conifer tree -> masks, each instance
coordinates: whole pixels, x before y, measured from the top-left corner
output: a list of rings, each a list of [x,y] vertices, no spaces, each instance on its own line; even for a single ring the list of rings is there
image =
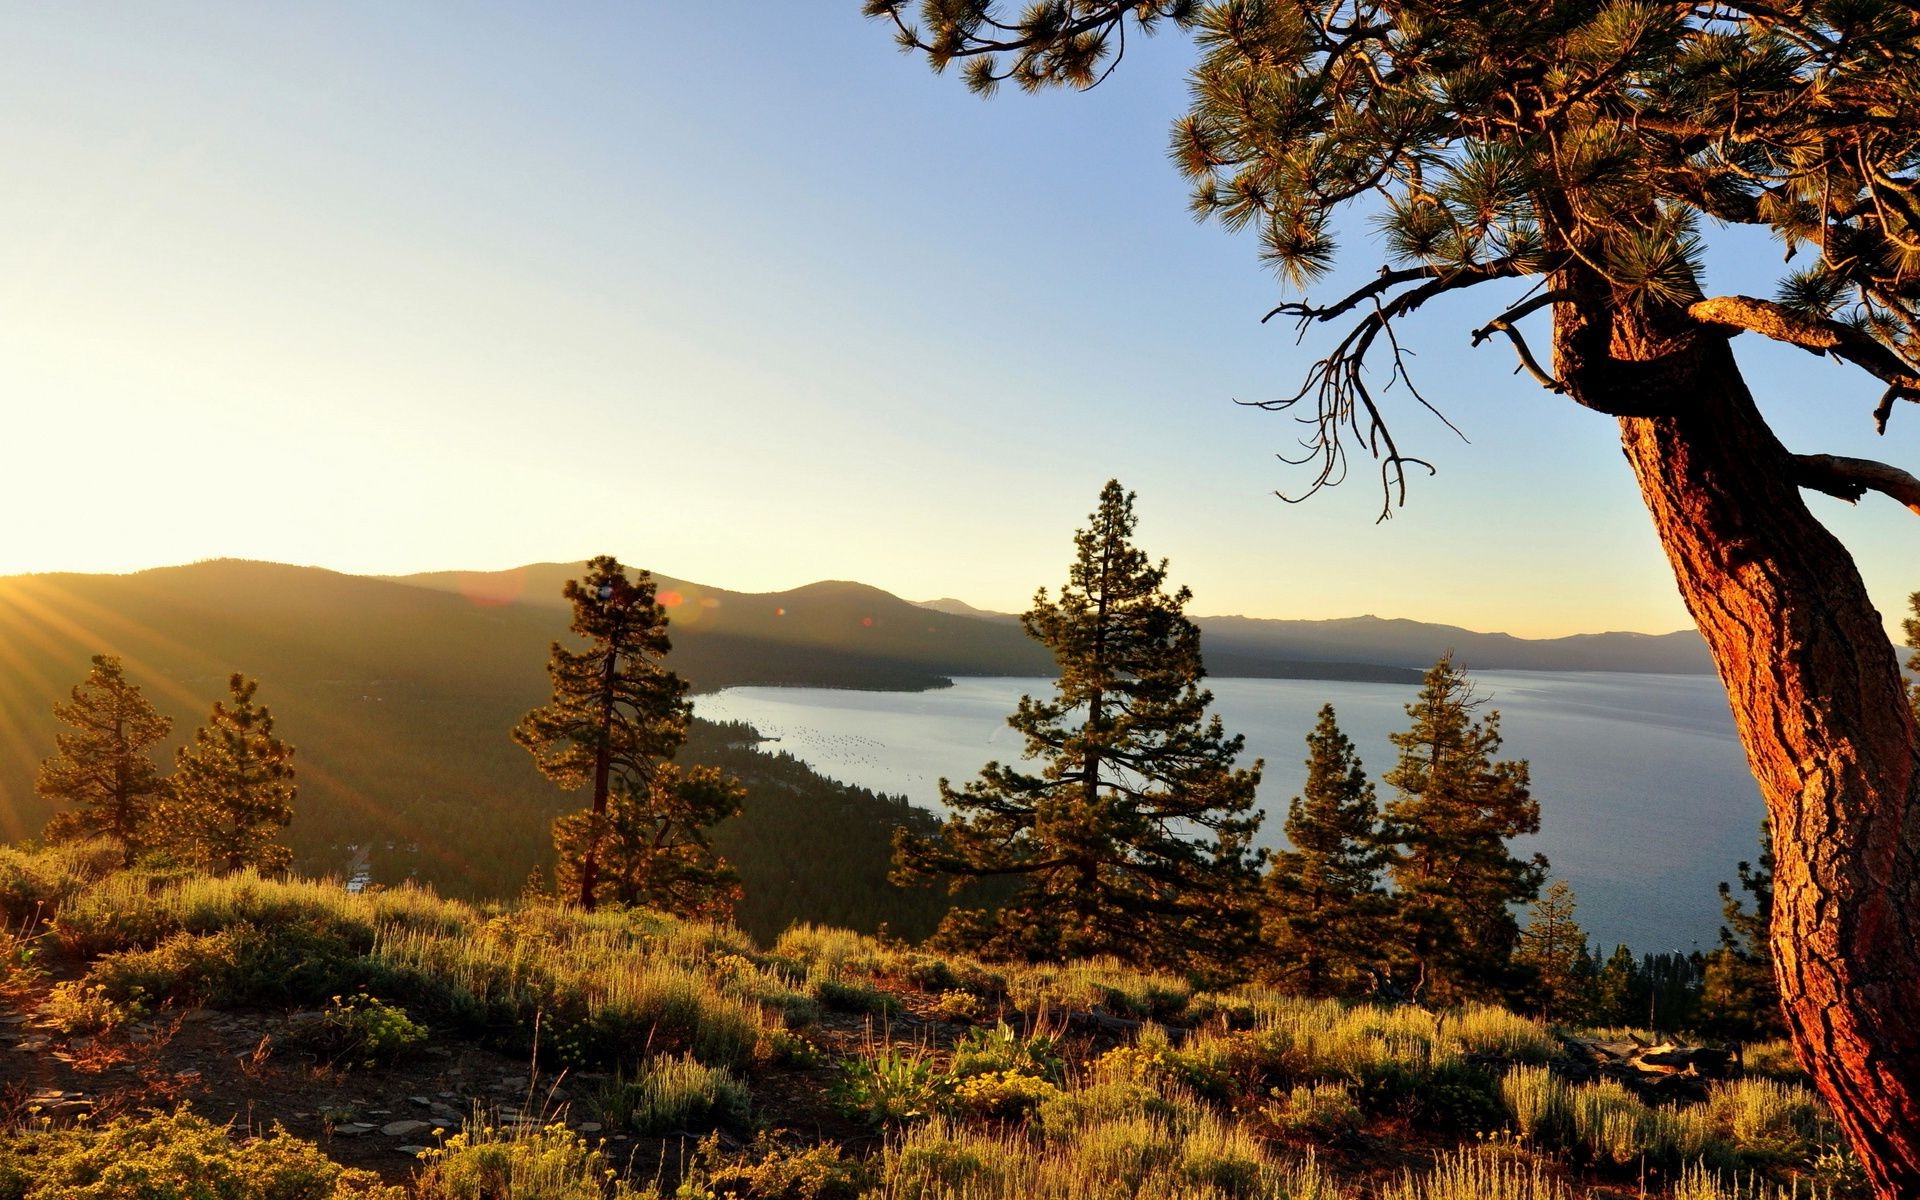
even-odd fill
[[[1302,794],[1291,799],[1285,830],[1292,849],[1274,852],[1262,889],[1262,933],[1271,967],[1267,974],[1293,990],[1312,995],[1352,995],[1377,989],[1386,959],[1381,933],[1391,907],[1381,884],[1388,853],[1380,838],[1380,815],[1375,791],[1350,740],[1340,730],[1333,705],[1321,707],[1315,728],[1308,734],[1308,773]]]
[[[697,766],[684,770],[672,762],[659,762],[647,778],[615,774],[604,818],[597,822],[590,810],[564,815],[555,822],[554,836],[558,858],[558,889],[561,895],[578,895],[587,846],[598,830],[596,899],[708,919],[728,919],[740,894],[737,872],[713,850],[710,827],[739,813],[746,789],[717,768]]]
[[[73,730],[56,735],[57,753],[40,764],[35,790],[43,797],[75,807],[54,815],[45,832],[49,840],[65,840],[104,835],[121,847],[123,865],[131,866],[138,851],[150,841],[153,810],[167,786],[148,752],[168,735],[172,722],[153,708],[136,685],[127,680],[118,657],[95,655],[87,679],[71,689],[69,702],[54,704],[54,715]]]
[[[1742,860],[1737,865],[1739,889],[1752,899],[1750,910],[1726,880],[1718,885],[1725,923],[1719,929],[1719,945],[1707,957],[1700,999],[1700,1021],[1703,1028],[1722,1037],[1753,1038],[1779,1036],[1784,1030],[1769,936],[1773,915],[1773,855],[1770,822],[1763,820],[1761,827],[1761,851],[1756,865]]]
[[[271,711],[253,702],[258,682],[235,672],[229,679],[230,701],[215,703],[207,721],[177,753],[164,814],[171,846],[186,859],[206,870],[231,873],[249,866],[266,873],[285,870],[292,860],[292,850],[273,841],[292,819],[295,795],[293,749],[275,735]]]
[[[1617,944],[1613,953],[1600,968],[1595,983],[1592,1018],[1600,1025],[1631,1026],[1643,1022],[1647,1016],[1646,987],[1639,961],[1625,944]]]
[[[1776,929],[1784,1004],[1796,1045],[1883,1200],[1920,1196],[1920,733],[1880,617],[1845,546],[1807,506],[1807,490],[1855,501],[1876,493],[1920,512],[1920,478],[1895,464],[1787,448],[1750,391],[1735,351],[1758,338],[1806,349],[1854,368],[1856,412],[1881,433],[1920,392],[1920,204],[1920,20],[1906,0],[1747,0],[1664,6],[1627,0],[1452,4],[1316,0],[862,0],[904,47],[986,95],[1000,86],[1093,88],[1118,67],[1129,38],[1174,29],[1194,37],[1189,110],[1175,122],[1171,157],[1193,183],[1192,212],[1259,235],[1259,256],[1304,292],[1337,262],[1342,234],[1378,222],[1385,259],[1349,264],[1345,294],[1284,300],[1269,313],[1333,331],[1296,391],[1268,403],[1303,420],[1309,491],[1346,478],[1355,451],[1375,458],[1387,513],[1429,467],[1405,441],[1394,414],[1438,399],[1411,386],[1406,323],[1439,296],[1470,290],[1485,305],[1470,340],[1508,343],[1530,378],[1566,401],[1614,418],[1626,462],[1688,606],[1726,683],[1737,730],[1774,822],[1781,907],[1799,916]],[[1708,294],[1704,246],[1734,225],[1777,240],[1788,262],[1773,297]],[[1540,321],[1551,353],[1536,356],[1525,329]]]
[[[1543,1021],[1567,1023],[1585,1020],[1591,1007],[1592,963],[1586,936],[1575,920],[1576,900],[1571,887],[1563,880],[1555,880],[1531,906],[1529,923],[1521,930],[1514,961],[1527,973],[1527,987]]]
[[[588,644],[578,651],[554,642],[548,669],[554,692],[548,703],[527,713],[511,732],[549,779],[568,790],[591,784],[590,808],[555,821],[558,890],[588,910],[602,900],[662,907],[688,914],[726,911],[737,887],[732,869],[712,851],[707,829],[738,810],[741,790],[718,773],[697,769],[682,774],[669,762],[686,740],[691,711],[685,682],[662,664],[670,646],[665,608],[657,602],[652,576],[643,569],[631,581],[616,558],[600,555],[589,562],[583,579],[568,581],[562,593],[574,609],[571,630]]]
[[[1391,737],[1401,754],[1397,766],[1383,778],[1397,793],[1384,810],[1386,837],[1397,846],[1390,868],[1405,945],[1413,973],[1408,989],[1415,998],[1433,1004],[1502,997],[1515,981],[1509,964],[1520,932],[1510,906],[1535,899],[1547,872],[1544,857],[1522,860],[1512,855],[1506,840],[1539,831],[1539,809],[1530,794],[1526,760],[1495,760],[1501,741],[1497,711],[1477,721],[1472,715],[1479,705],[1466,674],[1448,656],[1428,671],[1417,700],[1406,707],[1413,726]]]
[[[1106,953],[1141,966],[1235,972],[1252,941],[1256,858],[1248,846],[1260,816],[1251,810],[1259,770],[1233,766],[1244,742],[1207,715],[1198,629],[1183,611],[1191,593],[1165,590],[1166,563],[1155,564],[1133,544],[1135,496],[1109,481],[1087,526],[1075,535],[1076,557],[1056,600],[1042,589],[1022,621],[1028,633],[1051,649],[1061,673],[1051,698],[1024,697],[1007,723],[1024,736],[1026,766],[990,764],[957,792],[942,780],[942,796],[952,813],[937,836],[897,835],[896,862],[903,883],[947,878],[956,891],[972,882],[1005,877],[1018,882],[1012,900],[995,912],[957,908],[942,925],[936,940],[949,947],[1043,962]]]

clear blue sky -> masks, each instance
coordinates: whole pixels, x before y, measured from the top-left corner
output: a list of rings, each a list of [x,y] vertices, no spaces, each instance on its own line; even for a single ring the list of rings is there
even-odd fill
[[[127,569],[229,554],[379,572],[507,565],[609,552],[675,576],[755,591],[834,577],[1011,610],[1063,577],[1073,531],[1110,475],[1140,492],[1141,542],[1196,591],[1195,612],[1324,618],[1372,611],[1538,635],[1617,628],[1664,631],[1687,623],[1608,421],[1513,378],[1505,349],[1465,345],[1493,297],[1433,309],[1411,332],[1423,384],[1472,441],[1406,412],[1399,435],[1441,468],[1393,521],[1377,526],[1370,473],[1298,507],[1281,504],[1288,421],[1230,403],[1291,392],[1312,354],[1256,318],[1281,296],[1246,240],[1192,224],[1164,149],[1189,50],[1177,36],[1133,44],[1123,69],[1095,94],[978,99],[898,52],[851,0],[725,4],[411,5],[69,4],[13,7],[0,17],[10,68],[0,79],[0,384],[8,433],[0,571]],[[1740,352],[1790,447],[1920,463],[1920,412],[1900,411],[1887,439],[1871,434],[1872,381],[1808,356],[1741,342]],[[1920,584],[1919,520],[1890,503],[1813,500],[1856,552],[1889,619]],[[1715,234],[1709,290],[1768,293],[1777,250]],[[1349,279],[1377,265],[1363,227],[1355,226]]]

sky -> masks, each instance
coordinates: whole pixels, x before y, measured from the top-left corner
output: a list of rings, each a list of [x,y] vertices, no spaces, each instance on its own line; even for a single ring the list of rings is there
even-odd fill
[[[114,5],[83,1],[0,12],[10,62],[0,87],[0,408],[9,451],[0,462],[0,572],[129,570],[215,557],[260,558],[372,573],[495,568],[608,553],[677,578],[757,592],[833,577],[1010,611],[1064,578],[1073,535],[1110,476],[1138,492],[1139,542],[1194,591],[1193,613],[1322,618],[1374,613],[1540,636],[1618,629],[1665,632],[1689,623],[1608,420],[1515,377],[1505,347],[1468,348],[1467,333],[1500,307],[1484,290],[1432,307],[1405,330],[1423,391],[1461,428],[1463,441],[1392,393],[1402,445],[1438,466],[1386,523],[1371,467],[1300,505],[1275,498],[1304,480],[1275,456],[1292,449],[1291,419],[1234,403],[1291,394],[1315,352],[1258,318],[1286,295],[1244,238],[1192,223],[1165,148],[1192,49],[1174,33],[1131,45],[1121,70],[1094,93],[978,98],[895,49],[853,0],[741,0],[727,4]],[[1898,412],[1885,439],[1872,434],[1873,380],[1747,336],[1735,348],[1788,447],[1920,465],[1920,413]],[[1854,551],[1883,615],[1896,621],[1920,579],[1920,521],[1890,501],[1809,500]],[[1707,289],[1769,295],[1780,252],[1762,238],[1711,231]],[[1331,293],[1380,261],[1364,221],[1354,221]]]

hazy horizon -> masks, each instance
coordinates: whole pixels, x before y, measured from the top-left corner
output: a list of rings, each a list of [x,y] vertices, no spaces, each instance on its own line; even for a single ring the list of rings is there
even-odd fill
[[[220,555],[183,562],[157,562],[124,570],[74,570],[16,571],[0,573],[0,579],[41,575],[127,575],[223,562],[252,562],[370,578],[394,579],[437,574],[503,575],[535,566],[562,564],[585,560],[542,558],[500,567],[437,566],[390,571],[354,571],[317,563],[302,563],[227,555]],[[1222,618],[1292,621],[1336,621],[1361,618],[1454,626],[1478,633],[1501,633],[1531,641],[1583,635],[1621,633],[1656,637],[1696,631],[1689,622],[1670,629],[1572,628],[1556,632],[1525,633],[1488,626],[1467,625],[1410,612],[1354,611],[1317,616],[1216,611],[1207,610],[1197,596],[1187,611],[1197,619]],[[996,608],[950,592],[926,596],[908,595],[875,580],[820,577],[805,578],[766,587],[743,587],[728,579],[701,578],[618,556],[628,567],[645,569],[654,575],[747,595],[778,594],[821,583],[851,583],[874,587],[916,605],[956,600],[987,615],[1016,616],[1031,606],[1025,601],[1014,607]]]

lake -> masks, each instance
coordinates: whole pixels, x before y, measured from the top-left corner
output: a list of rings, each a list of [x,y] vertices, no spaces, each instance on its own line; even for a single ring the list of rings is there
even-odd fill
[[[1578,895],[1578,920],[1605,952],[1621,941],[1638,951],[1710,949],[1720,920],[1716,882],[1735,879],[1735,863],[1757,857],[1762,803],[1735,736],[1730,711],[1716,677],[1603,673],[1476,672],[1475,690],[1502,714],[1503,757],[1530,759],[1533,793],[1541,807],[1542,833],[1515,843],[1523,853],[1542,852]],[[1017,760],[1023,743],[1004,722],[1023,694],[1049,692],[1049,679],[961,678],[949,689],[910,693],[767,687],[737,688],[695,698],[701,718],[745,721],[824,775],[938,809],[938,779],[964,781],[989,759]],[[1409,724],[1404,709],[1417,690],[1411,685],[1227,678],[1207,681],[1228,732],[1246,735],[1247,756],[1266,760],[1258,801],[1268,814],[1259,844],[1281,845],[1287,803],[1305,781],[1305,737],[1321,704],[1330,702],[1375,780],[1396,761],[1388,734]]]

